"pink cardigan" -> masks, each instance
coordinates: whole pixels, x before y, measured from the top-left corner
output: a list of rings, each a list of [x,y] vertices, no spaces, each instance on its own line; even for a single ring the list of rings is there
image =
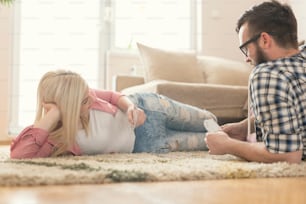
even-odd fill
[[[34,128],[32,125],[25,128],[13,141],[11,145],[10,152],[10,157],[16,159],[28,158],[45,157],[49,157],[53,151],[54,146],[55,148],[55,143],[51,141],[48,137],[49,137],[49,133],[45,130],[38,128]],[[93,102],[90,108],[106,112],[114,115],[117,111],[117,104],[121,94],[117,92],[109,91],[93,90],[92,88],[91,92],[94,97]],[[81,155],[82,153],[77,143],[68,151],[74,155]]]

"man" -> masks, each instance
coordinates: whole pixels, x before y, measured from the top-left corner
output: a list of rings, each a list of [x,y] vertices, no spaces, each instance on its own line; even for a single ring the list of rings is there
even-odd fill
[[[249,126],[247,119],[238,123],[233,123],[222,126],[222,131],[207,134],[206,141],[210,154],[232,154],[250,161],[263,162],[272,162],[285,161],[291,163],[297,163],[306,158],[306,62],[306,47],[304,44],[299,51],[297,37],[297,22],[292,10],[288,5],[280,3],[276,1],[271,1],[262,3],[245,12],[238,21],[236,30],[239,36],[240,48],[243,53],[246,57],[246,61],[256,66],[250,75],[249,84],[249,103],[250,107]],[[256,135],[257,141],[252,141],[251,134],[248,134],[248,127],[253,126],[253,134]]]

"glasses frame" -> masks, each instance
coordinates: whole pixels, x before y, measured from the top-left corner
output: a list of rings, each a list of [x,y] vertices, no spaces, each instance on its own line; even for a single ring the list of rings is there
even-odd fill
[[[246,57],[248,57],[247,51],[248,53],[248,51],[246,47],[247,45],[257,40],[258,40],[261,35],[261,33],[260,33],[256,35],[251,38],[244,43],[240,46],[239,47],[239,48]]]

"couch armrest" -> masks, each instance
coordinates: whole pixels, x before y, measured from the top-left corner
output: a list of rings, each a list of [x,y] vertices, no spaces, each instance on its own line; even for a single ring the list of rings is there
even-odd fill
[[[144,84],[144,78],[140,76],[136,76],[122,75],[117,75],[113,77],[113,90],[118,91],[120,91],[126,88],[138,85]]]
[[[234,122],[243,119],[247,116],[247,111],[245,107],[245,104],[247,100],[248,94],[247,95],[248,90],[246,86],[232,86],[226,85],[204,84],[183,83],[179,82],[159,81],[152,81],[145,84],[132,87],[122,90],[123,93],[127,94],[131,94],[137,92],[151,92],[161,94],[178,101],[184,103],[192,105],[200,108],[209,110],[216,115],[218,119],[221,124],[228,122]]]

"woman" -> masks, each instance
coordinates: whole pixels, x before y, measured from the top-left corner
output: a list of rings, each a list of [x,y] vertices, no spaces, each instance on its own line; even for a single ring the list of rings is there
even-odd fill
[[[160,95],[149,93],[137,94],[126,96],[116,92],[90,89],[84,79],[76,73],[69,71],[59,70],[49,72],[44,75],[40,81],[37,92],[37,103],[38,107],[34,124],[24,129],[13,141],[11,147],[11,158],[28,158],[58,156],[70,154],[75,155],[84,155],[120,152],[124,153],[135,152],[164,152],[186,150],[207,150],[206,146],[204,142],[205,130],[203,126],[203,120],[212,118],[216,120],[215,116],[211,113],[205,110],[179,103],[168,98]]]

